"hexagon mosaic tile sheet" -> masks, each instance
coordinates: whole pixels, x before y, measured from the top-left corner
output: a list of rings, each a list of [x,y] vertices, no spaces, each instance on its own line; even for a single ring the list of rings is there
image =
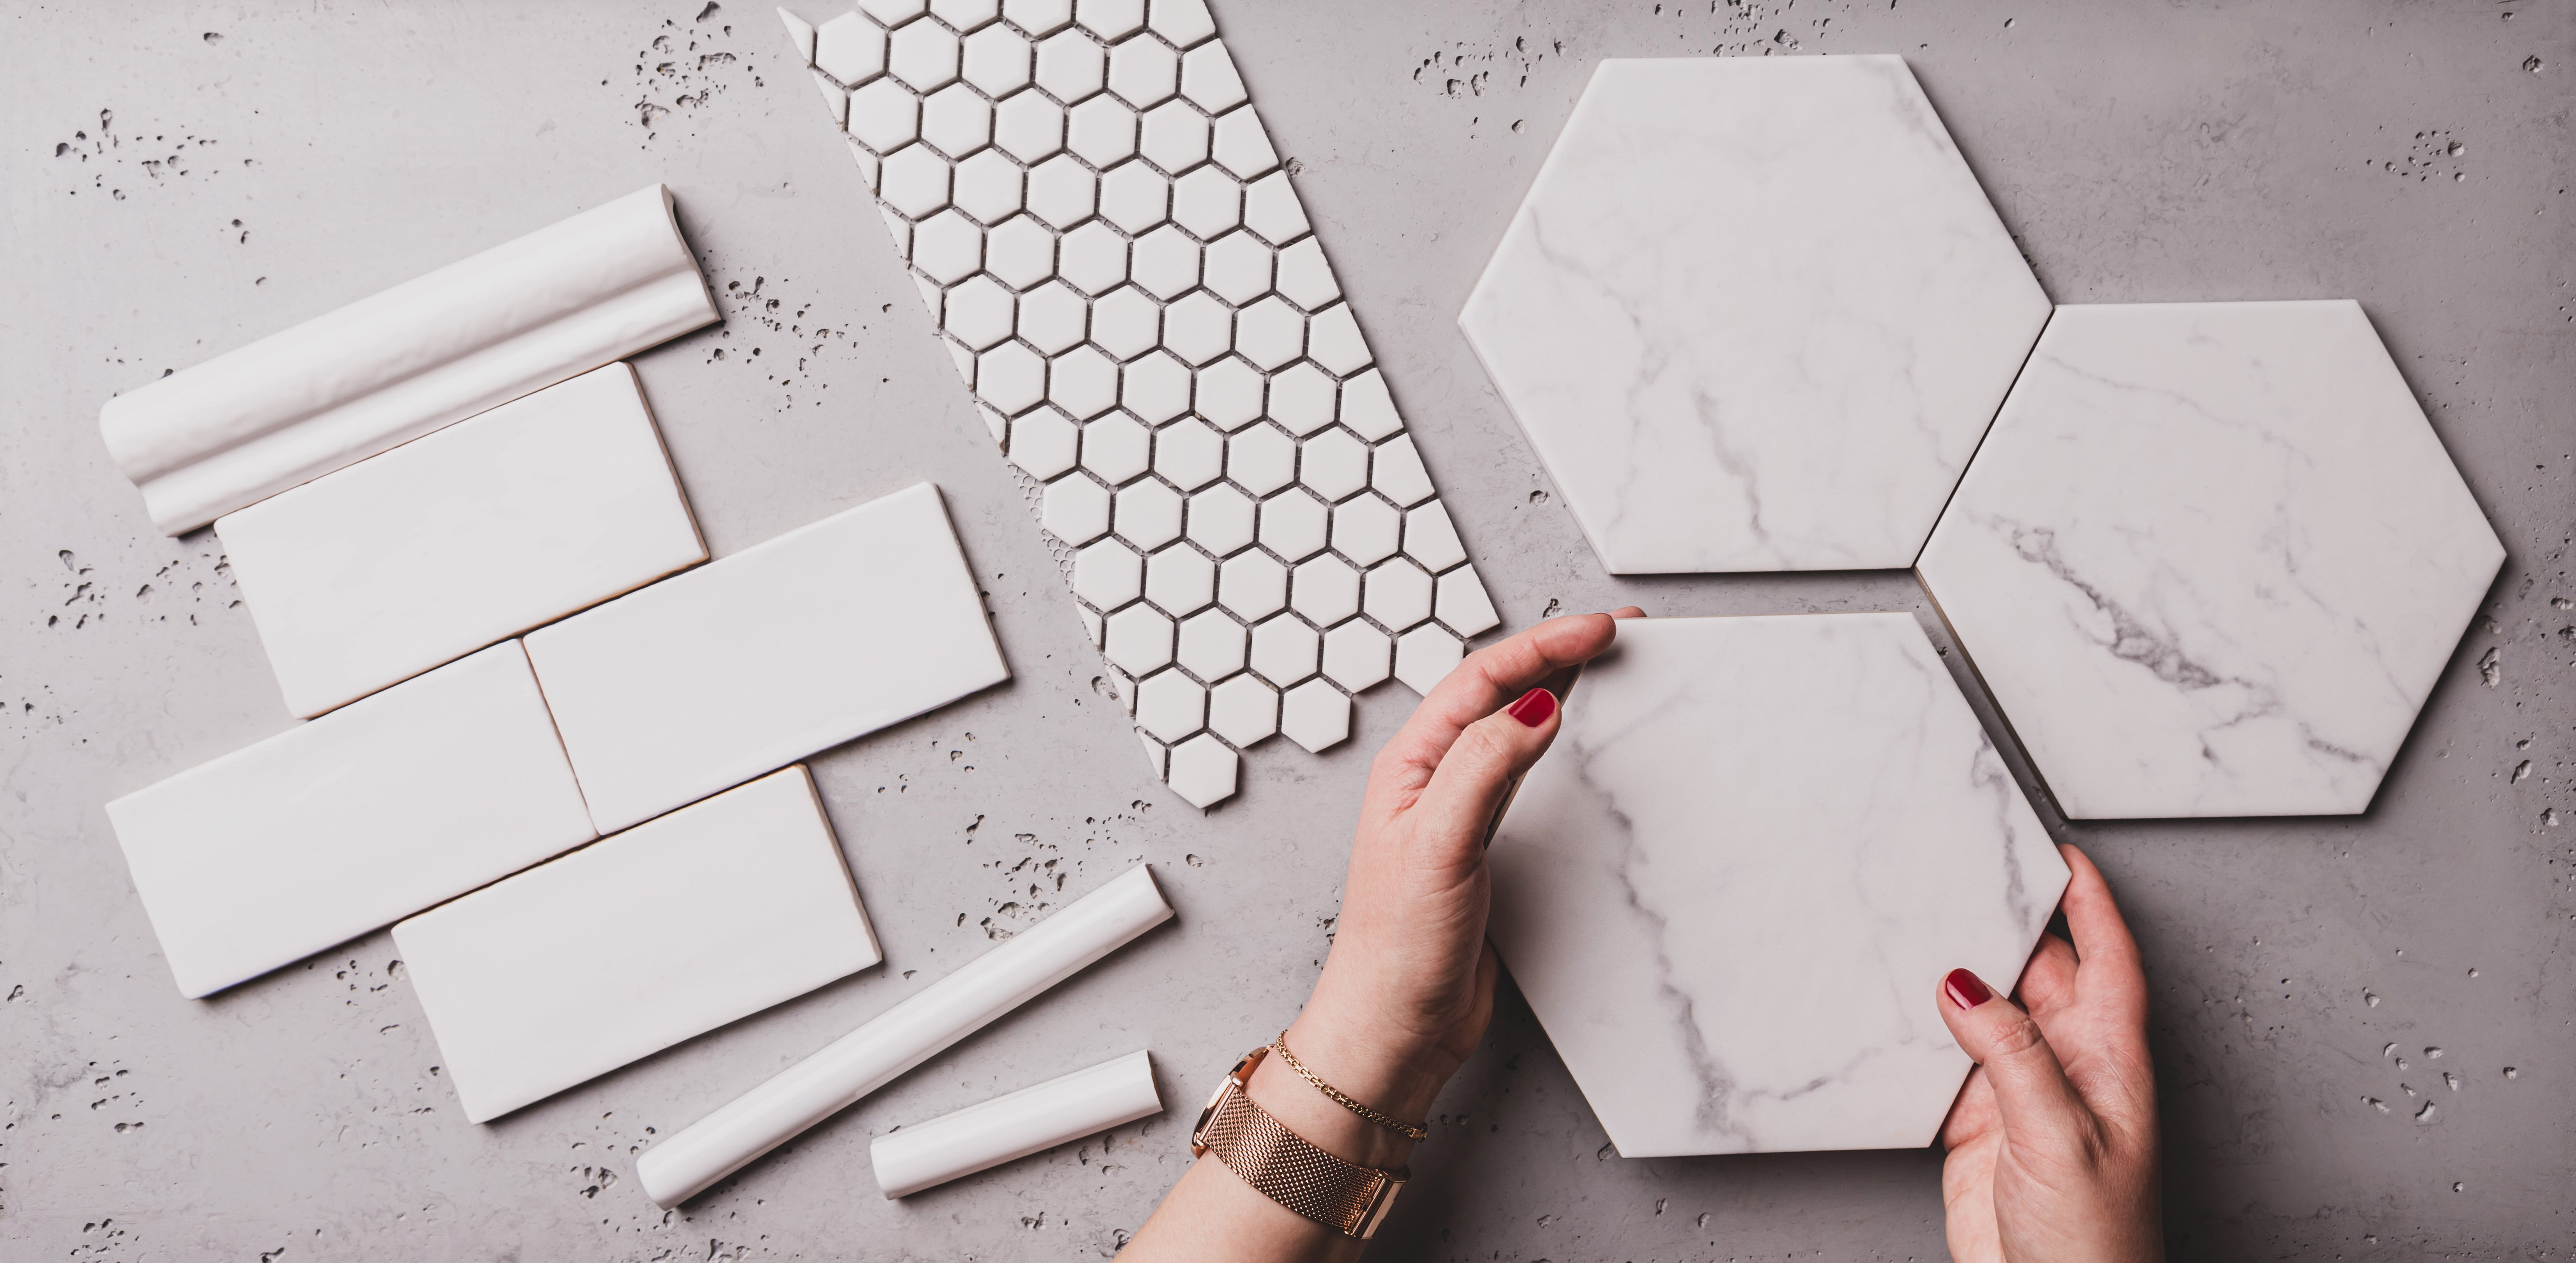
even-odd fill
[[[2075,306],[2059,307],[1919,562],[1920,575],[2059,804],[2073,818],[2360,813],[2365,809],[2501,564],[2504,550],[2362,310],[2351,301]]]
[[[1908,567],[2048,316],[2049,302],[1900,56],[1604,60],[1597,68],[1459,317],[1465,333],[1607,569],[1614,574]]]
[[[1527,777],[1493,845],[1492,942],[1623,1157],[1921,1146],[1930,1144],[1970,1066],[1937,1015],[1934,989],[1947,970],[1965,966],[2005,990],[2019,975],[2069,876],[2039,821],[1913,616],[1884,613],[1630,620],[1567,695],[1560,737]]]
[[[1014,466],[1041,485],[1040,523],[1071,556],[1070,580],[1088,630],[1117,673],[1155,773],[1199,807],[1235,792],[1239,751],[1279,733],[1316,752],[1348,736],[1351,697],[1392,677],[1425,692],[1499,619],[1434,488],[1203,0],[865,0],[862,0],[818,27],[781,10],[988,425]]]

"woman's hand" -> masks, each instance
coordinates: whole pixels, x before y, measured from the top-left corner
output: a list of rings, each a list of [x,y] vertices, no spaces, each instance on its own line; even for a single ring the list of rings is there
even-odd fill
[[[1555,618],[1468,657],[1433,690],[1376,758],[1362,803],[1332,949],[1309,1004],[1288,1033],[1291,1051],[1340,1089],[1404,1120],[1422,1119],[1440,1088],[1474,1050],[1490,1015],[1498,962],[1485,938],[1490,889],[1484,851],[1492,824],[1519,780],[1544,753],[1560,726],[1559,699],[1577,667],[1612,645],[1616,618],[1643,615],[1632,607],[1613,614]]]
[[[2070,845],[2060,849],[2072,872],[2062,906],[2074,942],[2046,934],[2020,982],[2026,1013],[1964,969],[1949,974],[1934,1002],[1962,1048],[1977,1062],[1942,1132],[1948,1151],[1943,1176],[1948,1246],[1959,1262],[2136,1263],[2163,1259],[2157,1122],[2152,1069],[2145,1038],[2146,990],[2137,951],[2099,871]]]
[[[1407,1122],[1423,1119],[1442,1086],[1475,1049],[1490,1015],[1499,964],[1484,938],[1489,899],[1484,847],[1493,822],[1521,777],[1543,754],[1559,727],[1558,701],[1577,667],[1612,645],[1616,617],[1642,616],[1632,607],[1612,616],[1593,614],[1551,620],[1469,656],[1432,691],[1376,758],[1362,803],[1334,944],[1313,994],[1287,1033],[1289,1049],[1321,1078],[1362,1103]],[[1211,1158],[1194,1163],[1120,1256],[1141,1263],[1269,1263],[1356,1258],[1361,1244],[1270,1201]],[[1402,1166],[1413,1144],[1397,1132],[1361,1118],[1305,1083],[1275,1055],[1261,1062],[1246,1090],[1252,1100],[1298,1136],[1348,1161],[1381,1169]]]

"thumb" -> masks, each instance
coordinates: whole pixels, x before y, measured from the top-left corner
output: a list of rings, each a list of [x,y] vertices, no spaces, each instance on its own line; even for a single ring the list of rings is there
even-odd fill
[[[2007,1135],[2031,1141],[2077,1142],[2092,1129],[2090,1111],[2068,1081],[2054,1051],[2037,1022],[2027,1012],[1995,993],[1969,969],[1954,969],[1943,980],[1935,1004],[1962,1049],[1984,1069]]]
[[[1532,688],[1508,706],[1465,727],[1443,757],[1413,808],[1428,836],[1457,839],[1472,847],[1481,846],[1491,823],[1522,776],[1544,753],[1562,723],[1557,695],[1543,688]]]

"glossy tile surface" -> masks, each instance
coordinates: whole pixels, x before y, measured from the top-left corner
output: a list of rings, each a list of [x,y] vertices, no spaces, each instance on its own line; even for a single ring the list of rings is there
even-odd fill
[[[887,1198],[899,1198],[1163,1111],[1147,1050],[1140,1051],[930,1119],[902,1126],[871,1141],[870,1154],[878,1183]]]
[[[1351,576],[1401,553],[1436,581],[1469,627],[1408,597],[1365,609],[1356,597],[1292,605],[1311,633],[1339,632],[1350,668],[1319,687],[1360,692],[1388,676],[1365,641],[1410,636],[1413,685],[1498,621],[1369,352],[1364,337],[1204,3],[1164,0],[1159,4],[1089,5],[961,20],[934,7],[834,17],[817,47],[873,48],[857,31],[833,41],[833,23],[867,24],[895,49],[965,47],[963,81],[929,91],[853,52],[844,76],[818,50],[811,63],[856,93],[845,132],[939,327],[1013,465],[1040,484],[1040,525],[1065,547],[1078,611],[1111,663],[1159,775],[1202,807],[1233,794],[1239,733],[1269,734],[1258,721],[1176,729],[1174,701],[1241,679],[1275,692],[1297,682],[1264,675],[1260,658],[1172,656],[1168,626],[1210,611],[1244,629],[1281,611],[1289,568],[1331,547],[1329,563]],[[992,149],[942,142],[933,125],[941,101],[990,103]],[[1017,175],[1027,213],[997,193]],[[1332,720],[1298,729],[1325,745]]]
[[[135,483],[157,528],[174,535],[468,417],[717,321],[719,317],[663,185],[632,192],[395,287],[118,395],[100,410],[100,433],[119,470]]]
[[[2059,307],[1919,564],[1924,581],[2061,807],[2073,818],[2341,814],[2363,812],[2502,563],[2503,549],[2361,309],[2351,301]]]
[[[1880,55],[1606,60],[1599,65],[1463,310],[1459,322],[1608,571],[1622,573],[1892,568],[1910,565],[2048,313],[2048,302],[1901,57]]]
[[[805,756],[929,710],[1004,680],[1009,675],[936,487],[923,483],[840,513],[534,632],[525,642],[593,816],[604,832],[626,827]]]
[[[481,1123],[878,962],[882,955],[808,772],[800,764],[661,817],[398,924],[393,935],[468,1120]]]
[[[653,1145],[638,1158],[634,1168],[639,1186],[659,1207],[672,1208],[1048,990],[1174,915],[1147,867],[1139,864],[936,980],[846,1034]]]
[[[109,803],[106,810],[167,961],[183,995],[196,998],[279,968],[593,839],[592,825],[520,643],[512,641],[484,650]]]
[[[291,713],[307,718],[491,643],[702,561],[707,556],[631,368],[620,362],[537,392],[219,519],[216,525]]]
[[[1489,853],[1495,877],[1491,940],[1623,1157],[1929,1145],[1969,1068],[1934,1009],[1939,979],[1966,966],[2001,989],[2017,978],[2067,879],[2063,863],[1919,625],[1902,613],[1623,621],[1614,651],[1590,664],[1568,697],[1560,736],[1524,782]]]

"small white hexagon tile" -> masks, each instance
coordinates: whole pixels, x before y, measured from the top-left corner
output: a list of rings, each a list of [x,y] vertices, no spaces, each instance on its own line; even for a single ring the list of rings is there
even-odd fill
[[[1315,752],[1347,739],[1352,697],[1390,678],[1427,692],[1499,618],[1434,488],[1204,0],[862,0],[818,26],[779,11],[857,162],[996,443],[1030,483],[1040,525],[1058,546],[1086,627],[1112,667],[1154,771],[1188,802],[1206,807],[1236,792],[1239,752],[1278,735]]]
[[[2349,300],[2059,307],[1924,552],[1918,572],[2060,806],[2072,818],[2343,814],[2363,812],[2502,564],[2504,550],[2364,313]]]
[[[1622,625],[1616,653],[1593,661],[1566,697],[1561,735],[1524,782],[1492,846],[1492,942],[1623,1157],[1930,1145],[1971,1065],[1933,1009],[1938,980],[1960,966],[2009,991],[2057,902],[2069,872],[1920,625],[1906,613],[1633,620]]]
[[[1886,568],[1910,566],[2049,313],[2049,302],[1902,58],[1883,55],[1601,61],[1460,315],[1463,330],[1607,569],[1615,574]]]

